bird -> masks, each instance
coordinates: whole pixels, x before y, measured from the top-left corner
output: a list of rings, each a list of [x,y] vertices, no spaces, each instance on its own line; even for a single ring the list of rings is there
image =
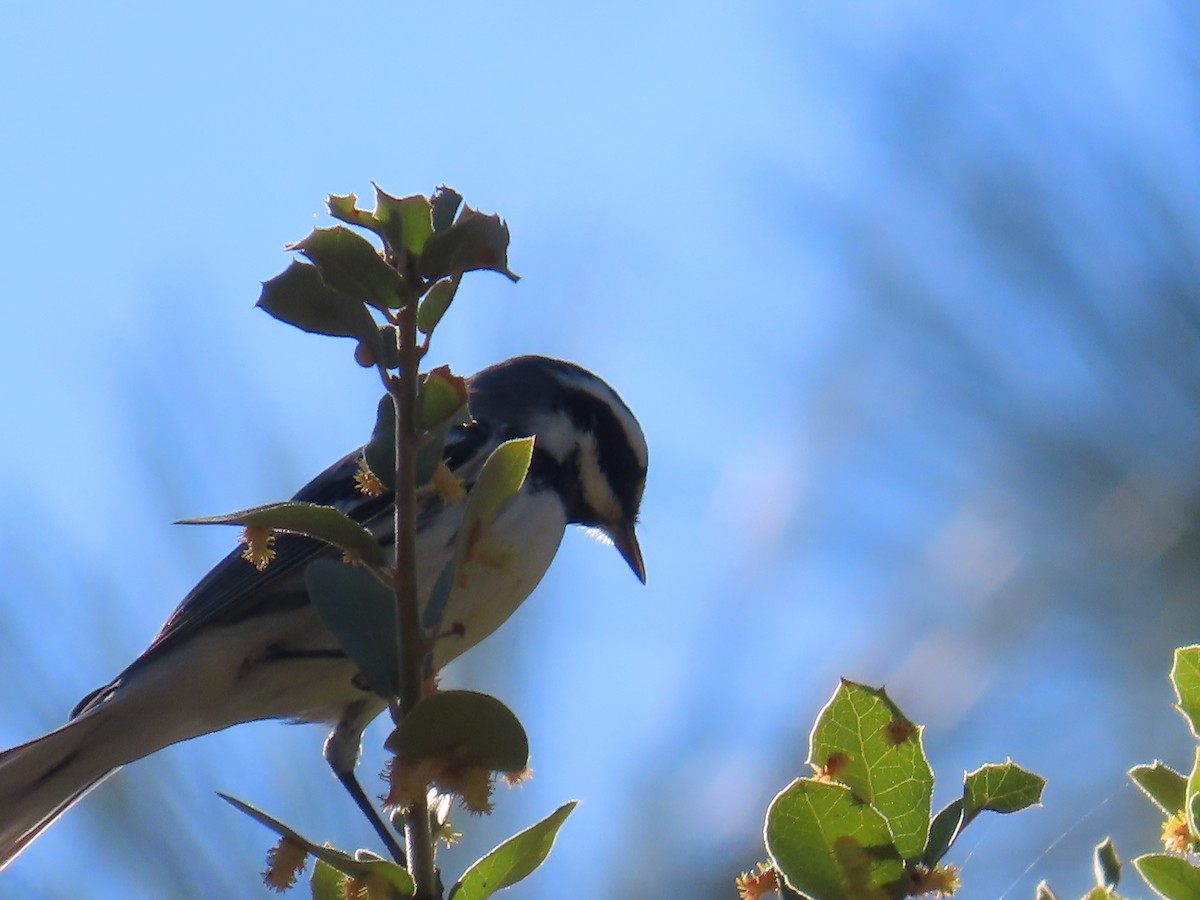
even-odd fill
[[[174,744],[252,720],[277,719],[333,725],[324,747],[325,760],[394,854],[403,853],[355,778],[363,731],[388,705],[367,684],[321,620],[307,594],[304,571],[313,560],[338,558],[338,551],[309,537],[279,534],[272,563],[260,570],[236,549],[215,565],[182,600],[145,651],[111,682],[83,697],[64,726],[0,754],[0,870],[68,809],[119,768]],[[489,366],[467,379],[469,420],[451,428],[444,444],[443,463],[469,489],[492,450],[510,438],[535,437],[527,479],[493,523],[488,533],[513,548],[507,565],[492,578],[473,577],[465,589],[453,591],[440,616],[431,658],[438,669],[486,638],[507,620],[539,583],[556,554],[568,524],[578,524],[608,538],[643,584],[645,569],[636,529],[648,465],[648,448],[639,422],[609,383],[573,362],[528,354]],[[363,447],[340,459],[298,491],[294,500],[334,506],[367,528],[385,547],[393,543],[392,493],[369,497],[355,487]],[[432,489],[419,490],[415,540],[419,598],[426,605],[438,576],[454,556],[464,505]]]

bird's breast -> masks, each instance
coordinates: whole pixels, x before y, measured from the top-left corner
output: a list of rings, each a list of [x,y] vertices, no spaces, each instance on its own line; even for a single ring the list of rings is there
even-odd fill
[[[438,636],[434,651],[434,664],[439,668],[484,639],[506,621],[538,585],[556,554],[567,524],[565,509],[557,493],[553,489],[533,490],[526,489],[516,496],[490,526],[471,536],[465,555],[456,568],[449,596],[433,630]]]

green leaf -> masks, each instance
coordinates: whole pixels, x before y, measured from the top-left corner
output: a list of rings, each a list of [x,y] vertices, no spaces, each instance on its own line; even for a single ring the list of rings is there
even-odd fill
[[[378,232],[379,225],[373,214],[357,207],[357,196],[353,193],[345,195],[328,195],[326,202],[330,215],[347,223],[372,230]]]
[[[384,566],[387,560],[383,549],[372,533],[335,507],[292,501],[265,504],[221,515],[180,519],[175,524],[234,524],[308,536],[340,548],[350,558],[374,566]]]
[[[561,826],[578,802],[572,801],[563,805],[546,818],[508,839],[470,866],[450,891],[449,900],[484,900],[500,890],[519,882],[538,868],[549,854]]]
[[[281,274],[265,282],[257,306],[275,318],[307,332],[332,336],[352,337],[367,345],[378,357],[381,342],[379,328],[363,302],[325,284],[315,266],[294,261]]]
[[[429,200],[421,195],[398,198],[391,196],[375,185],[376,203],[374,215],[380,226],[379,234],[395,249],[402,248],[414,256],[419,256],[432,232],[432,208]]]
[[[431,199],[432,211],[432,223],[435,232],[442,232],[451,227],[463,198],[459,193],[452,188],[443,185],[438,188]]]
[[[904,859],[917,858],[925,850],[929,833],[933,783],[933,773],[923,750],[920,727],[913,724],[882,690],[844,680],[820,715],[810,738],[810,764],[853,791],[859,798],[875,807],[888,822],[897,848]]]
[[[1044,880],[1037,885],[1035,895],[1035,900],[1057,900],[1056,896]]]
[[[507,259],[509,232],[507,225],[496,215],[484,215],[464,205],[462,212],[451,226],[443,231],[437,231],[429,238],[419,259],[419,271],[423,277],[434,280],[468,271],[484,269],[499,272],[515,282],[520,278],[508,268]]]
[[[507,571],[516,548],[494,541],[487,530],[523,485],[531,462],[535,439],[528,437],[509,440],[499,446],[489,455],[468,495],[467,506],[459,531],[455,557],[455,587],[466,588],[484,570],[486,575],[494,576],[497,570]]]
[[[448,366],[443,365],[429,371],[421,381],[419,402],[418,427],[423,430],[432,429],[448,422],[453,418],[456,423],[468,421],[465,415],[468,396],[467,384],[465,378],[453,374]]]
[[[946,806],[934,817],[930,827],[928,841],[921,857],[921,863],[930,868],[938,863],[953,844],[960,832],[964,823],[964,800],[959,798]]]
[[[438,692],[421,700],[402,720],[384,745],[402,759],[410,761],[449,756],[457,767],[478,767],[497,772],[518,773],[526,767],[529,755],[528,738],[522,725],[513,712],[494,696],[471,691],[452,690]]]
[[[415,463],[415,478],[417,487],[422,487],[430,482],[443,459],[445,443],[450,429],[458,420],[452,420],[436,428],[423,437],[418,444]],[[469,413],[465,414],[469,419]]]
[[[1200,746],[1195,751],[1193,766],[1188,776],[1185,791],[1185,802],[1184,811],[1189,829],[1192,835],[1200,834]]]
[[[398,343],[398,336],[399,330],[393,325],[381,325],[378,330],[380,347],[377,353],[377,359],[386,368],[390,370],[396,370],[400,368],[400,349]]]
[[[442,569],[431,590],[422,612],[422,626],[431,632],[436,632],[452,592],[454,582],[455,568],[454,561],[450,560]]]
[[[390,699],[398,695],[399,660],[396,599],[393,592],[369,571],[359,567],[352,567],[331,559],[316,559],[305,569],[305,582],[309,597],[326,627],[357,666],[371,688],[382,697]]]
[[[1039,804],[1046,781],[1041,776],[1026,770],[1009,760],[1002,764],[988,764],[965,776],[964,788],[965,814],[968,821],[985,809],[1000,813],[1011,813]]]
[[[438,281],[429,291],[419,304],[417,319],[417,326],[421,333],[428,335],[432,333],[453,300],[461,280],[461,275]]]
[[[378,402],[376,420],[372,435],[364,449],[364,455],[369,469],[389,491],[394,489],[396,465],[395,454],[395,428],[396,419],[395,402],[390,394],[385,393]]]
[[[309,854],[348,875],[364,879],[373,874],[381,875],[399,897],[411,897],[415,892],[415,883],[407,871],[394,863],[382,859],[370,860],[360,860],[344,852],[316,844],[270,815],[235,797],[219,792],[218,796],[279,835],[287,838],[304,847]]]
[[[345,900],[345,894],[343,888],[346,876],[320,858],[315,864],[310,883],[312,900]]]
[[[1183,811],[1186,800],[1187,779],[1181,774],[1157,759],[1151,765],[1141,765],[1131,768],[1127,774],[1140,789],[1167,815],[1173,815]]]
[[[287,248],[303,253],[317,267],[324,282],[334,288],[383,310],[402,306],[407,295],[402,277],[382,257],[372,243],[341,225],[326,229],[314,229],[307,237]]]
[[[805,895],[823,900],[864,900],[883,887],[892,896],[900,896],[893,888],[906,880],[905,870],[884,817],[846,786],[800,777],[774,798],[767,811],[765,830],[766,847],[773,865],[781,872],[789,886]]]
[[[497,447],[486,460],[471,490],[469,503],[461,531],[465,534],[478,521],[486,526],[491,524],[523,486],[530,465],[535,444],[535,438],[532,436],[508,440]]]
[[[1096,882],[1099,887],[1115,890],[1119,883],[1122,866],[1110,836],[1095,847],[1093,865]]]
[[[428,484],[442,460],[446,438],[451,428],[460,423],[469,421],[469,410],[465,405],[465,381],[460,391],[458,375],[446,374],[446,384],[435,384],[431,394],[427,396],[428,408],[422,401],[422,418],[444,415],[444,405],[462,401],[442,422],[428,431],[418,442],[415,465],[416,482],[418,487]],[[377,406],[376,420],[371,437],[364,450],[367,465],[387,490],[394,490],[395,468],[395,404],[390,394],[383,394]]]
[[[1200,896],[1200,869],[1189,863],[1186,859],[1166,854],[1146,854],[1133,859],[1132,863],[1149,887],[1166,900],[1194,900]]]
[[[1187,721],[1194,737],[1200,738],[1200,644],[1175,649],[1174,661],[1170,676],[1177,698],[1176,708],[1183,714]]]
[[[346,195],[337,195],[331,194],[327,195],[326,204],[331,215],[344,221],[351,221],[357,211],[357,196],[353,192]]]

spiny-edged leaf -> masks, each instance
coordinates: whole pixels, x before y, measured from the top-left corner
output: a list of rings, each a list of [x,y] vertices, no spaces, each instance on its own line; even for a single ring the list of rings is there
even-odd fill
[[[324,282],[315,266],[294,260],[284,272],[265,282],[257,305],[275,318],[307,332],[333,336],[352,337],[367,345],[378,355],[381,342],[379,328],[363,302],[329,286]]]
[[[1166,900],[1194,900],[1200,896],[1200,869],[1183,858],[1166,854],[1146,854],[1133,859],[1132,863],[1149,887]]]
[[[436,231],[428,240],[420,256],[419,272],[425,278],[436,279],[469,271],[484,269],[499,272],[515,282],[520,278],[508,268],[507,255],[510,234],[507,225],[496,215],[484,215],[464,205],[462,212],[451,226],[443,231]]]
[[[459,193],[452,188],[443,185],[436,190],[431,200],[432,210],[432,224],[435,232],[442,232],[451,227],[463,198]]]
[[[964,800],[960,798],[945,806],[933,819],[930,826],[928,841],[921,857],[922,864],[930,868],[937,864],[953,844],[961,830],[964,820]]]
[[[326,627],[358,667],[362,675],[375,692],[388,699],[398,696],[399,662],[395,595],[369,571],[360,567],[351,567],[332,559],[316,559],[305,569],[305,582],[309,597]]]
[[[1056,896],[1044,880],[1037,885],[1035,893],[1035,900],[1057,900]]]
[[[414,195],[403,198],[392,197],[375,184],[376,202],[374,214],[382,229],[380,233],[395,250],[402,248],[414,256],[419,256],[433,231],[431,203],[423,195]]]
[[[324,282],[338,290],[385,310],[403,305],[406,294],[402,278],[381,256],[372,243],[342,225],[326,229],[316,228],[302,240],[288,247],[302,253],[317,267]]]
[[[375,566],[386,565],[386,557],[383,549],[371,532],[334,507],[294,501],[286,501],[266,504],[221,515],[181,519],[175,524],[232,524],[304,535],[323,541],[342,549],[349,559]]]
[[[410,711],[387,739],[385,746],[402,759],[412,761],[436,757],[462,767],[475,766],[502,773],[522,772],[528,762],[528,741],[524,728],[513,712],[494,696],[471,691],[453,690],[439,692],[423,699]]]
[[[1097,886],[1113,890],[1118,886],[1122,866],[1110,836],[1094,848],[1093,868]]]
[[[1200,738],[1200,644],[1175,649],[1174,661],[1170,676],[1177,698],[1176,708],[1184,715],[1188,722],[1194,737]]]
[[[1200,747],[1196,747],[1193,766],[1187,778],[1185,790],[1185,801],[1184,810],[1187,824],[1192,835],[1200,834]]]
[[[354,225],[378,232],[378,223],[372,212],[357,208],[357,197],[353,192],[346,195],[328,195],[326,203],[330,213],[333,217]]]
[[[418,426],[422,429],[431,429],[437,427],[453,419],[457,422],[466,421],[465,413],[468,395],[466,379],[453,374],[448,365],[443,365],[429,371],[421,381]],[[456,416],[461,411],[464,415]]]
[[[522,880],[538,868],[550,852],[560,828],[578,802],[572,801],[563,805],[546,818],[506,840],[470,866],[450,891],[449,900],[484,900],[498,891]]]
[[[985,809],[1000,813],[1011,813],[1039,804],[1046,779],[1015,764],[1011,759],[1002,764],[987,764],[965,776],[964,785],[965,815],[968,821]]]
[[[453,300],[461,280],[461,274],[447,279],[443,279],[434,284],[422,300],[418,308],[417,326],[421,333],[428,335],[432,333]]]
[[[373,875],[381,876],[399,897],[411,897],[415,892],[415,884],[408,872],[396,864],[382,859],[360,860],[348,854],[313,842],[273,817],[250,804],[232,796],[218,792],[219,796],[238,809],[276,833],[291,840],[304,847],[309,854],[325,862],[339,871],[358,878],[365,879]]]
[[[874,806],[888,820],[897,848],[905,859],[917,858],[925,850],[929,832],[933,782],[933,774],[922,746],[921,729],[907,718],[883,690],[844,680],[819,716],[810,739],[810,764],[829,778],[847,786],[862,800]]]
[[[1152,764],[1135,766],[1126,773],[1140,789],[1167,815],[1173,815],[1183,811],[1185,805],[1187,781],[1186,777],[1160,761],[1155,760]]]
[[[319,858],[315,864],[310,883],[312,900],[345,900],[344,885],[346,875]]]
[[[902,895],[893,888],[906,880],[905,870],[885,819],[879,812],[859,798],[846,786],[800,777],[774,798],[767,811],[765,830],[766,847],[772,863],[781,873],[789,886],[805,895],[823,900],[861,900]]]

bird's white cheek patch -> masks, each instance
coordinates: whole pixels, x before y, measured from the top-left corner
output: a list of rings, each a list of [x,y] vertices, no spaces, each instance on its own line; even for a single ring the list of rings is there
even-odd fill
[[[584,502],[600,521],[616,523],[622,519],[622,511],[608,479],[600,469],[598,463],[598,454],[594,438],[589,436],[584,443],[584,449],[580,457],[580,488]]]

